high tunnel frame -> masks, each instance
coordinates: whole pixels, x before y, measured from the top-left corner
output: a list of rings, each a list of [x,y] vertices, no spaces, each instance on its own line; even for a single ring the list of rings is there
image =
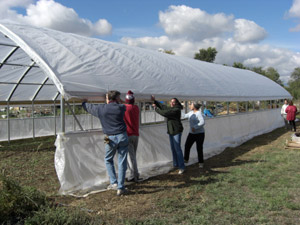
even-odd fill
[[[67,106],[73,116],[76,123],[80,129],[80,130],[84,130],[82,126],[76,116],[74,111],[70,105],[64,98],[56,88],[49,78],[41,69],[34,60],[29,57],[18,45],[11,43],[6,42],[10,40],[7,37],[3,36],[0,39],[0,49],[10,49],[4,57],[2,52],[2,58],[0,62],[0,72],[6,67],[5,71],[9,71],[9,67],[12,70],[16,70],[20,73],[13,79],[8,79],[5,81],[0,80],[0,87],[4,85],[10,85],[11,89],[8,93],[4,100],[0,101],[0,105],[6,105],[7,109],[12,105],[31,104],[32,108],[32,119],[33,129],[32,137],[35,138],[34,107],[35,103],[42,104],[48,104],[52,102],[54,109],[57,105],[56,103],[59,101],[61,111],[60,116],[61,132],[65,132],[65,110]],[[20,96],[20,90],[18,94],[18,88],[22,88],[23,85],[31,86],[35,89],[29,99],[29,101],[20,99],[18,101],[18,96]],[[47,98],[39,98],[39,94],[40,94],[44,87],[51,87],[55,88],[55,92],[51,94],[51,98],[50,102]],[[31,71],[35,70],[33,74],[40,74],[43,78],[38,80],[30,80],[30,78],[28,82],[27,76],[32,76]],[[10,119],[9,110],[7,110],[8,137],[8,141],[10,141]],[[54,117],[56,121],[56,110],[54,110]],[[55,121],[55,133],[56,135],[56,123]],[[229,109],[227,103],[227,112]],[[14,97],[16,93],[17,97]]]
[[[175,96],[184,101],[192,100],[232,102],[245,101],[273,100],[287,98],[291,98],[290,94],[277,84],[267,78],[253,72],[195,60],[184,57],[174,56],[136,47],[61,32],[49,29],[34,27],[29,25],[10,22],[0,21],[0,104],[7,107],[7,118],[8,130],[10,126],[9,109],[11,105],[19,105],[26,104],[32,106],[33,132],[34,138],[34,104],[55,104],[59,101],[61,110],[60,120],[61,124],[61,131],[65,132],[65,106],[70,109],[78,126],[83,130],[81,125],[70,105],[72,101],[87,97],[90,100],[99,102],[104,100],[104,93],[110,88],[116,89],[124,93],[133,88],[137,101],[145,101],[149,95],[154,93],[158,99],[166,100]]]
[[[9,114],[9,110],[7,110],[7,141],[26,138],[31,138],[56,135],[59,133],[72,132],[80,130],[83,131],[88,131],[91,129],[102,129],[98,119],[89,114],[81,114],[75,115],[75,107],[79,105],[79,102],[68,102],[63,99],[57,101],[53,102],[53,111],[54,115],[42,117],[35,117],[34,112],[34,101],[32,105],[32,114],[31,118],[20,119],[10,118]],[[249,114],[267,110],[278,109],[282,103],[282,101],[278,100],[276,101],[254,102],[232,102],[233,106],[229,107],[229,102],[223,102],[223,109],[221,114],[218,113],[218,109],[216,107],[216,111],[212,111],[214,115],[214,118],[205,118],[207,119],[211,119],[229,116],[234,116],[242,114]],[[140,109],[140,126],[145,126],[160,123],[165,121],[163,117],[159,116],[154,110],[147,107],[151,106],[150,102],[136,102]],[[18,137],[18,132],[14,134],[15,130],[16,124],[24,125],[24,127],[32,126],[32,136],[27,135],[26,137]],[[40,131],[44,129],[41,124],[47,128],[51,123],[51,130],[48,129],[47,135],[41,135]],[[185,106],[182,112],[187,114],[188,110],[188,100],[181,103]],[[10,129],[10,122],[12,122],[12,140],[10,137],[11,132]],[[57,107],[60,107],[60,114],[57,118]],[[208,104],[216,106],[220,103],[214,102]],[[67,119],[66,108],[68,108],[70,113]],[[60,131],[57,127],[57,122],[60,123]],[[202,106],[209,103],[202,101]],[[52,107],[52,106],[46,103],[45,107]],[[19,105],[10,105],[14,107]],[[32,119],[32,123],[28,122]],[[39,103],[37,107],[41,106]],[[235,109],[235,112],[231,111]],[[54,123],[54,129],[52,126]],[[86,127],[84,129],[82,125]],[[3,119],[4,125],[5,123]]]

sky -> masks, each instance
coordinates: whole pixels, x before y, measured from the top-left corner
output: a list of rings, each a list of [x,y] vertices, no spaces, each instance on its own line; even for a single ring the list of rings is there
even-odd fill
[[[215,63],[231,65],[235,62],[240,62],[249,67],[273,67],[280,73],[282,82],[287,83],[291,74],[296,67],[300,67],[300,0],[190,0],[83,0],[0,0],[0,20],[6,19],[41,27],[45,27],[58,30],[101,39],[114,42],[119,42],[129,45],[156,50],[171,50],[177,55],[193,58],[196,52],[203,48],[214,47],[218,51]]]

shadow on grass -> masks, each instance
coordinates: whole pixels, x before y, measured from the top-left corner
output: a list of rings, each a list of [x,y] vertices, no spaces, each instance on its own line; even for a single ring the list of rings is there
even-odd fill
[[[259,161],[254,160],[244,160],[236,159],[239,157],[249,152],[255,148],[267,145],[276,140],[280,137],[288,132],[285,128],[278,128],[273,131],[269,133],[263,134],[255,137],[242,144],[239,146],[232,148],[227,148],[221,153],[206,160],[205,163],[209,168],[220,168],[236,166],[245,164],[250,163],[257,163]]]
[[[226,173],[228,172],[214,171],[209,172],[205,171],[201,171],[197,170],[190,170],[184,174],[180,175],[176,173],[171,173],[150,178],[149,180],[142,183],[131,185],[129,186],[129,190],[131,189],[135,191],[128,194],[151,194],[162,191],[175,189],[189,187],[195,185],[206,185],[212,183],[218,182],[218,179],[213,178],[214,175],[222,173]],[[205,177],[204,179],[198,180],[199,176]],[[157,184],[157,181],[161,181],[157,185],[153,185],[153,182]]]

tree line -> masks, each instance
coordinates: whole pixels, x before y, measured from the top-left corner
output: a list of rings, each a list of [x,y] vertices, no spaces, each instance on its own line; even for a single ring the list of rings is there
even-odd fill
[[[295,68],[293,72],[291,74],[290,79],[287,86],[286,87],[280,78],[280,75],[276,69],[272,67],[269,67],[265,69],[262,68],[264,67],[248,67],[244,66],[241,62],[234,62],[232,66],[236,68],[249,70],[267,77],[280,85],[286,89],[292,95],[294,99],[300,99],[300,67]],[[216,48],[210,47],[206,49],[199,49],[199,52],[195,52],[194,59],[208,62],[213,63],[217,54],[217,52]],[[165,50],[162,52],[169,54],[175,55],[175,53],[171,50]],[[223,64],[227,67],[229,65]]]

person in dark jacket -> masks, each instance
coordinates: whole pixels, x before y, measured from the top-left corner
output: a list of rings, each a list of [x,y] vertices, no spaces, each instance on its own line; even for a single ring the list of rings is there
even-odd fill
[[[155,98],[152,94],[151,99],[154,103],[153,105],[155,108],[156,112],[163,116],[167,118],[167,131],[169,135],[169,137],[171,148],[173,159],[173,166],[179,168],[179,172],[177,173],[181,174],[184,173],[185,168],[182,150],[181,147],[181,139],[183,128],[181,121],[181,109],[183,108],[181,104],[178,100],[177,98],[172,98],[170,102],[170,107],[166,106],[155,100]]]
[[[106,96],[106,104],[102,104],[96,105],[85,102],[88,100],[83,100],[82,106],[87,112],[99,118],[102,125],[103,133],[106,134],[105,143],[105,162],[107,170],[110,180],[110,184],[107,189],[117,190],[117,195],[122,195],[126,193],[124,184],[127,167],[127,163],[128,145],[129,144],[128,137],[126,130],[126,125],[123,118],[126,110],[126,106],[122,104],[118,104],[121,102],[120,97],[120,92],[116,91],[109,91]],[[116,175],[113,158],[118,151],[118,179]]]

